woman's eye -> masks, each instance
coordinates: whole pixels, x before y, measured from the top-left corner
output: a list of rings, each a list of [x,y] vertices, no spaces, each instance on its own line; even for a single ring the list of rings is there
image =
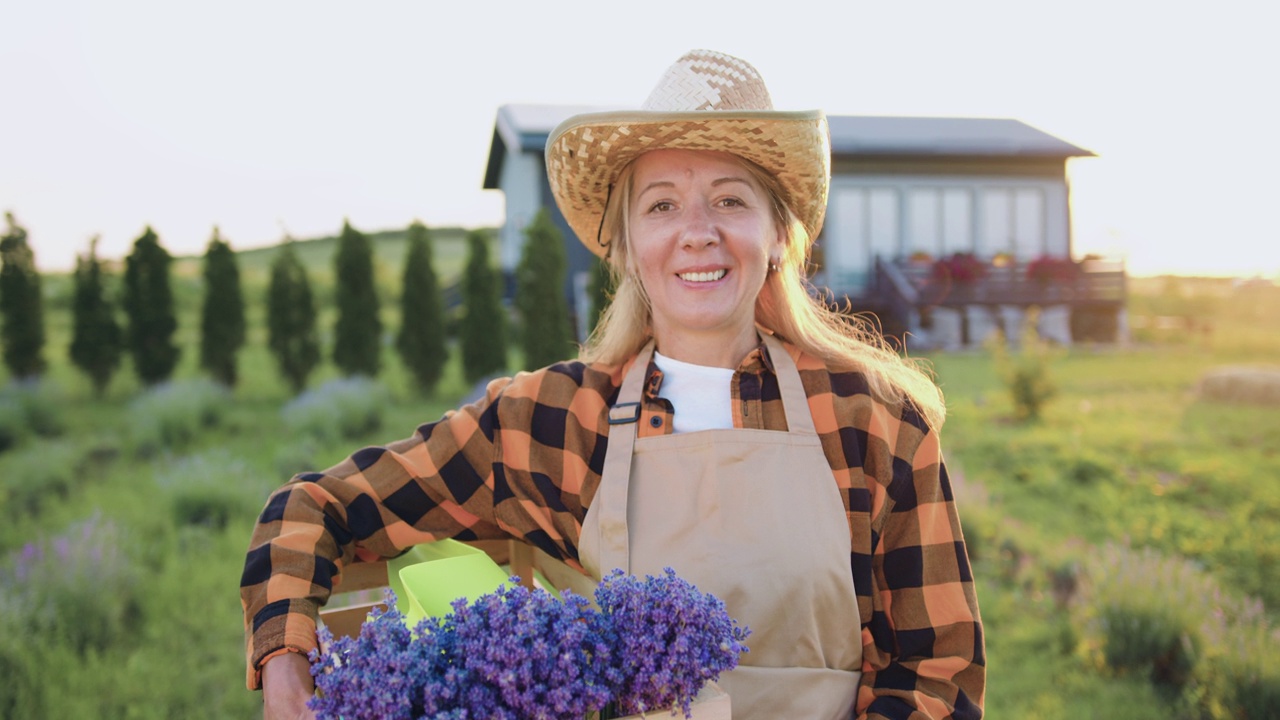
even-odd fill
[[[674,207],[673,203],[666,201],[659,201],[651,205],[650,212],[666,212],[672,210]]]
[[[734,197],[727,197],[720,200],[720,205],[724,207],[740,207],[745,204],[738,198]]]

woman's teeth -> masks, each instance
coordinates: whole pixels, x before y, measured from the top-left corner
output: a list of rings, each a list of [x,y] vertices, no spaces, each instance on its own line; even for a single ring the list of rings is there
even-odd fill
[[[716,281],[724,277],[727,271],[723,269],[706,272],[694,272],[677,274],[681,279],[688,282],[696,282],[696,283]]]

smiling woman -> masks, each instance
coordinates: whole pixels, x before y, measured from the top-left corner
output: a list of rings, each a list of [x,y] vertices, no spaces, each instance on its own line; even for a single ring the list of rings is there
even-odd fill
[[[491,383],[485,398],[382,448],[366,448],[326,472],[301,474],[274,495],[259,519],[242,580],[251,686],[264,682],[269,717],[292,717],[311,688],[300,654],[314,647],[314,616],[348,563],[397,555],[413,544],[447,538],[524,540],[597,580],[617,569],[638,576],[674,572],[724,601],[729,614],[752,630],[741,666],[720,676],[736,719],[877,717],[979,718],[985,690],[983,635],[969,565],[937,436],[944,414],[940,393],[922,373],[885,348],[883,340],[809,295],[804,269],[825,212],[831,162],[826,121],[821,111],[776,112],[756,68],[736,57],[694,50],[673,64],[641,110],[571,117],[550,135],[546,167],[554,198],[581,242],[607,259],[617,279],[617,295],[579,359]]]

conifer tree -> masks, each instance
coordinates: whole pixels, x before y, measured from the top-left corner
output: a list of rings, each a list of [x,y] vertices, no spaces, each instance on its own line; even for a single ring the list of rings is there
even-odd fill
[[[201,327],[201,366],[219,382],[230,387],[235,385],[237,378],[237,353],[245,341],[245,311],[236,256],[228,243],[221,239],[216,226],[205,254],[203,273],[205,288]]]
[[[431,240],[427,229],[422,223],[416,221],[408,228],[408,254],[403,273],[401,305],[401,327],[397,339],[397,348],[422,392],[429,394],[433,391],[441,376],[448,357],[446,343],[442,293],[433,265]]]
[[[74,277],[73,320],[73,336],[69,352],[72,362],[89,377],[96,395],[101,397],[121,362],[124,348],[121,328],[117,320],[114,305],[106,294],[104,269],[96,253],[98,237],[91,239],[89,253],[78,257]]]
[[[161,245],[154,231],[148,226],[134,244],[133,250],[126,260],[124,283],[123,304],[128,321],[127,342],[139,378],[146,384],[155,384],[166,380],[173,374],[181,352],[174,342],[177,323],[170,277],[171,256]]]
[[[295,394],[304,390],[308,376],[321,361],[314,306],[308,277],[290,241],[285,241],[272,264],[268,298],[268,345],[276,360],[281,373],[289,382]]]
[[[374,274],[372,246],[368,238],[344,221],[335,258],[335,293],[338,315],[335,328],[334,362],[345,375],[377,376],[380,365],[381,336],[382,332]]]
[[[3,341],[3,359],[13,378],[37,378],[44,370],[43,346],[45,340],[40,277],[34,263],[34,255],[27,241],[27,231],[17,223],[12,213],[5,213],[8,230],[0,240],[0,336]]]
[[[468,256],[463,279],[463,314],[459,327],[464,375],[468,381],[473,383],[489,375],[506,369],[506,327],[501,300],[502,277],[490,264],[487,237],[483,230],[474,230],[467,233]]]
[[[602,258],[593,263],[588,285],[588,293],[590,297],[590,307],[588,321],[588,334],[593,333],[601,316],[611,301],[615,289],[614,282],[608,261]]]
[[[574,341],[564,289],[567,259],[563,236],[544,207],[535,216],[533,220],[524,230],[526,240],[516,276],[517,284],[515,303],[521,317],[520,339],[524,354],[524,369],[536,369],[564,359],[573,353]]]

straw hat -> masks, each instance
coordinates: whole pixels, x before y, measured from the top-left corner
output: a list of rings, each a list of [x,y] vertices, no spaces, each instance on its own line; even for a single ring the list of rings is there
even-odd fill
[[[821,230],[827,202],[830,173],[830,139],[825,115],[819,110],[792,112],[775,111],[761,75],[748,63],[732,56],[706,50],[691,50],[668,69],[640,110],[580,114],[563,121],[550,135],[545,154],[549,183],[559,208],[578,237],[594,254],[604,255],[610,241],[608,230],[601,227],[604,211],[620,171],[643,152],[665,148],[722,151],[750,160],[777,178],[783,190],[783,199],[806,228],[811,242]]]

